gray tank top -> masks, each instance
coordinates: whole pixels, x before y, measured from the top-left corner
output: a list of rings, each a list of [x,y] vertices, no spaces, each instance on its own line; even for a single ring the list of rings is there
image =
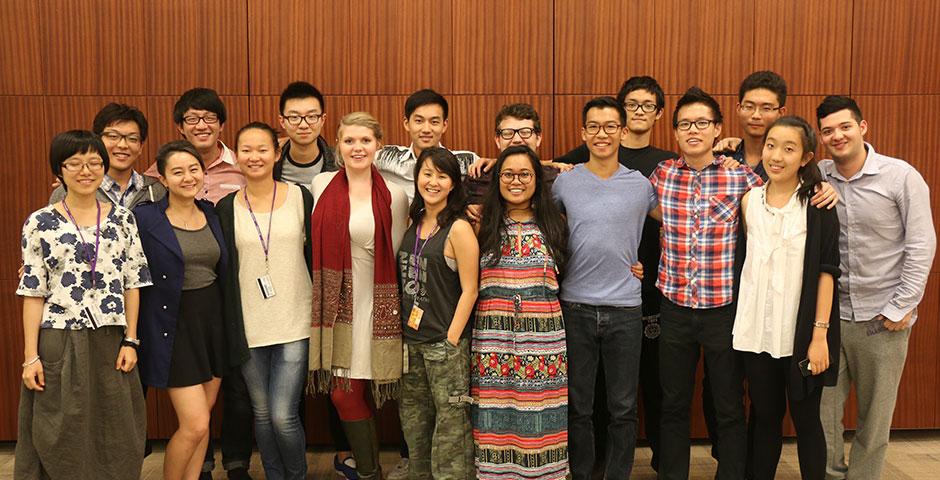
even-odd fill
[[[183,290],[194,290],[206,287],[212,284],[217,277],[215,269],[220,257],[220,248],[207,223],[199,230],[189,230],[173,227],[184,258],[184,267]]]

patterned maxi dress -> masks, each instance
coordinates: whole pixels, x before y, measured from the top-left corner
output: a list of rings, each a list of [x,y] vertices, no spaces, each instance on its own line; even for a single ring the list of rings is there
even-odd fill
[[[558,285],[554,262],[543,242],[541,233],[534,222],[515,222],[507,220],[507,235],[503,238],[501,257],[496,265],[489,266],[490,256],[481,257],[480,288],[472,339],[471,393],[476,401],[472,411],[473,434],[476,450],[476,462],[479,479],[564,479],[568,472],[567,398],[567,360],[564,325],[558,298]]]

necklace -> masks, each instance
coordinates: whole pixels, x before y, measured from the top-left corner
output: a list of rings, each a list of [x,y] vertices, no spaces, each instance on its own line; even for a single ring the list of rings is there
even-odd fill
[[[182,218],[180,213],[175,210],[168,209],[167,212],[171,224],[179,228],[188,229],[190,228],[190,223],[193,219],[199,209],[194,204],[185,218]],[[172,217],[176,217],[174,222],[174,218],[170,218],[170,213],[172,213]],[[182,223],[182,226],[177,224]]]

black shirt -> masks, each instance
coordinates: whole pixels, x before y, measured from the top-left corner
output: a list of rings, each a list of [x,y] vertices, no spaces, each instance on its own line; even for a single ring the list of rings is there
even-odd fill
[[[734,151],[726,152],[721,152],[724,154],[736,160],[742,164],[746,164],[744,141],[742,141]],[[765,184],[768,180],[768,175],[765,169],[762,160],[753,168],[754,173],[758,175]]]

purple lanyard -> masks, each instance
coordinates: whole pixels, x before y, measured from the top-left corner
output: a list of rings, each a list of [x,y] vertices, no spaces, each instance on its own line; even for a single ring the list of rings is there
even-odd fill
[[[75,220],[65,200],[61,202],[70,220],[76,228],[83,246],[83,258],[90,263],[91,269],[91,285],[93,290],[96,284],[96,280],[95,276],[99,250],[100,234],[100,217],[101,211],[100,202],[96,199],[97,212],[96,225],[95,245],[93,257],[90,255],[88,245],[85,241],[81,229]]]
[[[270,245],[271,224],[273,217],[273,213],[276,197],[277,187],[277,183],[275,180],[267,230],[267,240],[262,234],[260,227],[254,214],[247,194],[247,187],[244,191],[244,199],[257,232],[265,255],[265,265],[267,271]]]
[[[420,258],[427,244],[430,240],[437,232],[440,228],[437,224],[425,241],[419,245],[421,230],[421,223],[418,223],[416,233],[415,243],[413,249],[413,254],[414,262],[412,266],[416,285],[420,284],[421,263]]]

